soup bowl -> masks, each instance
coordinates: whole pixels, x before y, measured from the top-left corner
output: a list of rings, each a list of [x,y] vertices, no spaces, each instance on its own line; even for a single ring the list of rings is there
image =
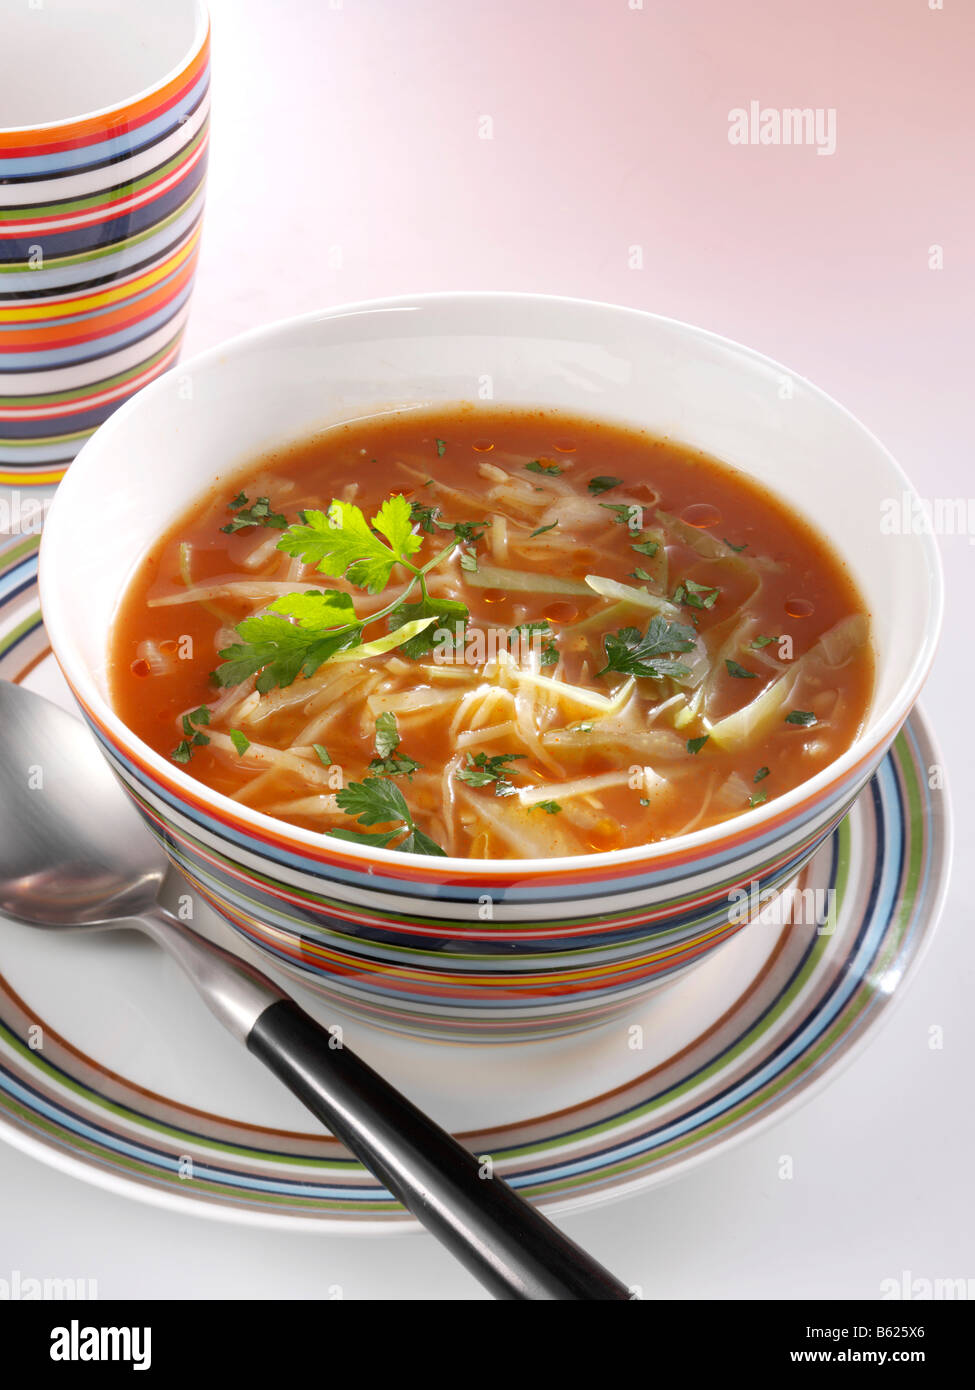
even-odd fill
[[[104,754],[172,860],[242,937],[342,1007],[384,1025],[430,1036],[509,1040],[567,1031],[606,1021],[719,948],[749,917],[739,904],[760,901],[790,881],[843,816],[878,765],[913,705],[933,657],[940,624],[943,585],[933,537],[888,525],[893,506],[915,495],[902,471],[881,444],[840,405],[778,363],[700,329],[622,307],[531,295],[456,293],[363,303],[315,313],[249,333],[154,382],[118,411],[83,448],[50,510],[41,545],[41,603],[56,658]],[[875,689],[862,732],[850,748],[809,781],[734,819],[654,844],[582,856],[504,861],[424,857],[365,847],[286,824],[207,788],[137,738],[115,714],[108,696],[107,651],[120,594],[150,543],[215,482],[275,448],[357,418],[463,401],[563,409],[646,429],[702,449],[753,476],[826,533],[862,591],[871,615],[876,661]]]

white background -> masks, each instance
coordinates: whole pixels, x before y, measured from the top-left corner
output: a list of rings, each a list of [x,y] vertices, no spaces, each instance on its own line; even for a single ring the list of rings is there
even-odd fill
[[[969,81],[974,16],[952,0],[936,13],[922,0],[790,5],[647,0],[642,11],[623,0],[428,0],[407,4],[384,0],[214,0],[214,117],[207,227],[186,353],[293,312],[384,294],[456,287],[536,290],[624,302],[699,323],[776,357],[841,399],[893,450],[926,497],[968,496],[971,480],[972,272]],[[971,736],[972,548],[967,537],[943,539],[949,604],[942,650],[922,702],[946,753],[961,847],[940,935],[890,1024],[834,1085],[786,1122],[664,1189],[564,1220],[566,1230],[649,1298],[877,1297],[886,1278],[975,1278],[971,1190],[973,1010]],[[99,1191],[0,1149],[0,1274],[96,1278],[100,1296],[321,1298],[337,1283],[349,1299],[482,1298],[480,1288],[425,1236],[370,1240],[261,1232],[164,1213]],[[837,153],[824,159],[810,149],[735,149],[727,143],[727,112],[751,101],[837,107]],[[944,270],[927,268],[931,245],[944,246]],[[480,116],[492,116],[494,140],[478,139]],[[643,270],[628,269],[630,247],[642,246]],[[793,1158],[793,1179],[779,1179],[780,1156]],[[944,1048],[929,1047],[931,1026],[943,1028]]]

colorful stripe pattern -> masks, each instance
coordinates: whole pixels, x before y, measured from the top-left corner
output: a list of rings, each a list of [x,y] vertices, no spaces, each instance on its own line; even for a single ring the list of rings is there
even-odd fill
[[[807,926],[747,928],[768,934],[768,948],[719,1019],[650,1071],[640,1072],[638,1052],[630,1079],[594,1092],[580,1076],[578,1100],[555,1112],[545,1113],[544,1066],[535,1049],[525,1049],[523,1075],[533,1079],[510,1105],[521,1119],[463,1138],[476,1153],[493,1155],[499,1172],[523,1192],[554,1210],[572,1210],[663,1181],[692,1161],[720,1150],[802,1097],[865,1037],[900,991],[932,932],[948,865],[946,793],[928,789],[927,767],[938,760],[916,711],[847,818],[828,835],[803,872],[798,887],[836,892],[835,928],[829,935]],[[145,1089],[80,1052],[0,977],[0,1134],[41,1157],[101,1184],[177,1208],[255,1222],[369,1232],[413,1224],[389,1194],[329,1136],[268,1130],[210,1114]],[[18,556],[0,556],[0,677],[19,680],[46,649],[32,577],[31,542],[23,542]],[[653,1029],[652,1013],[632,1007],[626,1022]],[[44,1028],[44,1050],[30,1047],[29,1028]]]
[[[147,764],[134,738],[118,738],[75,692],[94,735],[154,834],[185,875],[247,941],[268,951],[280,966],[349,1011],[387,1027],[434,1038],[511,1040],[572,1032],[605,1021],[631,1006],[635,997],[693,967],[744,924],[735,910],[742,894],[769,892],[788,883],[838,825],[887,750],[879,745],[849,774],[757,831],[729,825],[710,852],[680,852],[604,865],[582,859],[564,872],[525,870],[514,860],[503,876],[486,881],[476,861],[446,875],[437,862],[404,855],[401,867],[344,855],[342,843],[318,836],[310,848],[279,821],[258,832],[230,808],[215,805],[204,788],[179,786]]]
[[[119,404],[176,361],[186,320],[199,248],[209,129],[209,39],[174,80],[143,100],[74,126],[59,125],[31,131],[0,131],[0,485],[39,487],[56,483],[85,441]]]

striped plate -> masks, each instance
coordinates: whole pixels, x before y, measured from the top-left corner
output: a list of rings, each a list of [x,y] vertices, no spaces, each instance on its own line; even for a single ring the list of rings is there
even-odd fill
[[[916,711],[866,791],[797,881],[795,890],[835,896],[835,930],[789,925],[769,910],[688,976],[636,1006],[631,1015],[583,1035],[544,1042],[475,1048],[405,1039],[339,1018],[322,1000],[294,991],[326,1024],[341,1023],[352,1045],[458,1133],[518,1188],[555,1212],[595,1204],[662,1181],[769,1122],[826,1082],[885,1016],[933,932],[948,873],[948,810],[938,756]],[[53,938],[7,923],[0,952],[0,1136],[52,1165],[110,1189],[165,1206],[253,1224],[373,1233],[413,1226],[412,1220],[334,1140],[309,1128],[306,1113],[199,1009],[176,972],[149,944],[128,936]],[[28,538],[0,548],[0,675],[69,702],[46,643],[35,591],[36,539]],[[219,920],[198,904],[194,926],[243,950]]]

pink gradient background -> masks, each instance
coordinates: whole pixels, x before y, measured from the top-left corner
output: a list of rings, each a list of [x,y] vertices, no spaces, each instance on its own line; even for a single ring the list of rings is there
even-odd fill
[[[618,301],[697,323],[773,355],[838,397],[888,444],[927,497],[973,493],[971,454],[973,382],[973,68],[975,4],[952,0],[933,12],[924,0],[645,0],[642,11],[617,0],[342,0],[213,0],[214,115],[208,210],[187,355],[259,323],[335,303],[402,292],[455,288],[520,289]],[[972,855],[961,856],[945,921],[924,968],[881,1040],[817,1100],[779,1126],[665,1190],[566,1221],[570,1233],[653,1297],[878,1297],[882,1278],[975,1276],[975,1234],[967,1173],[975,1135],[969,1060],[975,1051]],[[479,1290],[427,1239],[355,1243],[213,1227],[112,1199],[7,1151],[0,1152],[0,1206],[12,1268],[97,1272],[102,1296],[319,1298],[336,1279],[357,1298],[473,1298]],[[974,551],[966,537],[943,540],[949,595],[945,641],[924,700],[946,752],[963,844],[972,842],[971,602]],[[727,139],[729,111],[755,99],[770,107],[836,107],[837,153],[823,158],[807,147],[733,147]],[[928,270],[930,245],[944,246],[944,270]],[[630,245],[643,246],[643,270],[626,268]],[[493,117],[494,140],[478,140],[479,116]],[[781,1156],[794,1159],[795,1179],[779,1180]],[[944,1028],[944,1049],[928,1047],[930,1026]],[[30,1219],[42,1203],[48,1219],[41,1234]]]

